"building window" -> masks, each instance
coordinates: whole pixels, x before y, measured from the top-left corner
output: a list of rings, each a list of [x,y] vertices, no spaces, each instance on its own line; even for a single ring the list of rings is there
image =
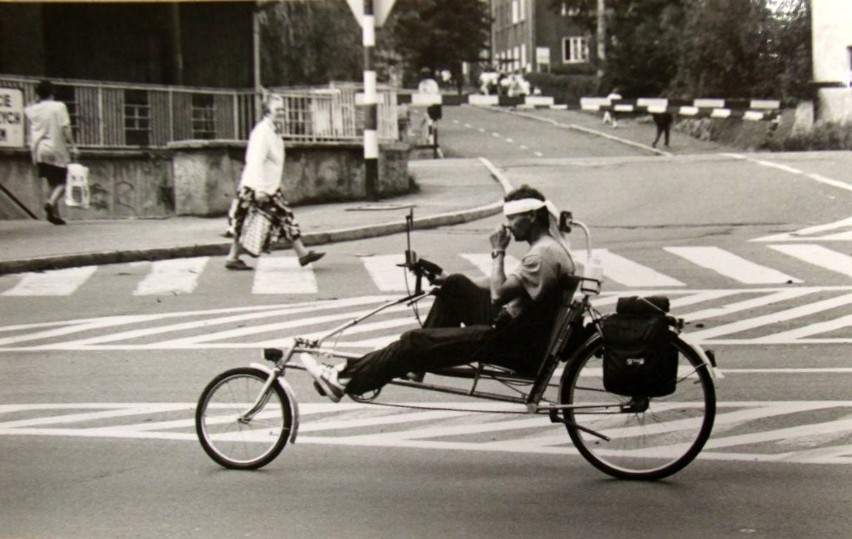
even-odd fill
[[[569,17],[577,17],[580,13],[580,8],[576,6],[568,6],[564,0],[561,4],[561,15]]]
[[[148,92],[143,90],[125,90],[124,95],[124,114],[125,144],[133,146],[148,146],[150,143],[150,132],[151,128],[150,111],[150,107],[148,103]]]
[[[848,54],[849,58],[849,70],[848,75],[847,86],[852,89],[852,47],[847,47]]]
[[[215,139],[216,134],[215,109],[215,105],[213,95],[207,94],[193,94],[192,99],[192,124],[193,138],[200,139]]]
[[[563,39],[563,63],[580,63],[589,61],[589,51],[588,40],[584,37],[570,37]]]
[[[524,6],[524,0],[512,0],[511,4],[511,8],[512,24],[517,24],[525,19]]]

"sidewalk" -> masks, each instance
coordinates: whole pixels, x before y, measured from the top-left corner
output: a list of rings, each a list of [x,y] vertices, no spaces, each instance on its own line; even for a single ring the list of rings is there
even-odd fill
[[[0,274],[126,262],[198,256],[224,256],[228,252],[230,240],[222,236],[226,228],[226,218],[175,217],[164,219],[142,219],[91,221],[71,221],[65,226],[54,226],[44,221],[30,220],[0,220]],[[416,193],[375,202],[366,201],[293,207],[302,229],[304,243],[309,246],[381,236],[405,232],[407,214],[413,208],[415,228],[423,229],[462,223],[495,214],[501,210],[503,194],[510,188],[506,181],[488,161],[477,159],[410,161],[409,168],[420,190]]]

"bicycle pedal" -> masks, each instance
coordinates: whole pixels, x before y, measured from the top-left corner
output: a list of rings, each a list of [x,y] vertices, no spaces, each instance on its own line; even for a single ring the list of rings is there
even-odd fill
[[[326,397],[328,396],[325,391],[319,383],[320,382],[314,381],[313,385],[315,389],[321,396]]]

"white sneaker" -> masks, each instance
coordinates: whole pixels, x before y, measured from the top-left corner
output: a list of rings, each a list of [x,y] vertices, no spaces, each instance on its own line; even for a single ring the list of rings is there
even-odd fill
[[[338,371],[334,366],[323,364],[318,364],[310,354],[302,353],[299,358],[306,370],[314,379],[314,387],[320,394],[327,397],[334,402],[339,402],[345,394],[345,385],[340,382],[338,378]]]

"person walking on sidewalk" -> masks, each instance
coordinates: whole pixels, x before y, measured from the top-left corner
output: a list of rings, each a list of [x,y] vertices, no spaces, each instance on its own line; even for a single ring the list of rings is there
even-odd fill
[[[672,113],[667,112],[663,113],[652,113],[653,120],[656,126],[656,136],[651,146],[655,148],[662,135],[664,135],[664,143],[667,148],[669,147],[671,126],[673,122],[673,117]]]
[[[235,204],[232,205],[229,217],[231,221],[233,241],[224,266],[230,270],[251,270],[252,268],[239,258],[242,251],[240,238],[244,222],[251,208],[258,208],[272,218],[271,237],[282,236],[291,242],[302,267],[323,257],[324,253],[307,250],[302,242],[300,228],[281,188],[285,158],[285,147],[282,139],[285,117],[285,110],[283,98],[271,93],[266,100],[264,117],[256,124],[250,135],[246,152],[246,164],[242,173]]]
[[[622,96],[617,88],[615,88],[607,95],[607,99],[609,102],[609,108],[605,110],[602,120],[604,124],[611,124],[612,128],[617,128],[618,126],[617,118],[613,102],[617,100],[621,100]]]
[[[24,112],[29,125],[30,135],[30,146],[33,162],[37,168],[38,177],[46,179],[50,191],[44,207],[47,221],[55,225],[62,225],[66,224],[59,214],[58,203],[65,190],[68,165],[71,161],[72,155],[76,158],[78,151],[74,142],[68,110],[65,104],[54,99],[54,86],[49,80],[41,80],[36,87],[36,102],[27,106]]]

